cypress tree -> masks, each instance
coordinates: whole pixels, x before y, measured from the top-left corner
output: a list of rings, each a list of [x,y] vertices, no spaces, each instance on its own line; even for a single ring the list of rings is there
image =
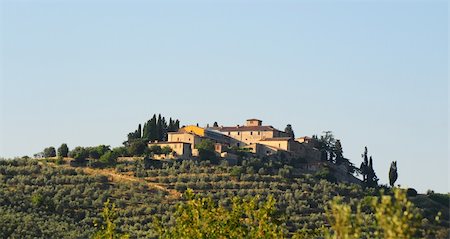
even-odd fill
[[[389,183],[391,187],[394,187],[394,185],[398,177],[397,166],[397,162],[395,161],[394,160],[391,164],[389,172]]]
[[[149,126],[149,138],[152,142],[153,141],[157,140],[158,136],[157,135],[157,120],[156,115],[155,113],[150,121]]]
[[[173,132],[173,127],[174,129],[173,122],[173,121],[171,117],[170,116],[169,121],[167,128],[167,132]]]
[[[163,135],[162,122],[162,118],[160,113],[158,116],[156,127],[156,140],[161,141],[162,135]]]
[[[177,119],[175,122],[175,129],[174,127],[175,131],[178,131],[180,127],[180,121]]]
[[[168,126],[166,121],[164,116],[163,118],[162,116],[161,127],[161,139],[159,140],[164,141],[168,140],[167,139]]]
[[[336,142],[334,146],[334,153],[336,157],[336,164],[341,164],[343,161],[343,151],[342,146],[340,140],[336,140]]]
[[[140,139],[141,137],[142,139],[142,135],[141,124],[139,124],[138,127],[136,134],[136,138]]]
[[[145,123],[144,124],[144,125],[142,133],[142,138],[147,141],[149,140],[149,128],[150,120],[149,120]]]

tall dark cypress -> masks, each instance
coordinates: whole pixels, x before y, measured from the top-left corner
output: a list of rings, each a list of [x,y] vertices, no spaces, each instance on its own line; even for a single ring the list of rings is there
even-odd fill
[[[157,135],[156,136],[156,140],[161,141],[162,135],[163,135],[162,122],[162,118],[160,113],[158,116],[156,128]]]
[[[149,128],[150,120],[149,120],[145,123],[144,124],[142,132],[142,138],[148,141],[149,139]]]
[[[157,140],[158,136],[157,135],[157,120],[156,115],[155,113],[150,121],[149,126],[149,138],[152,142],[153,141]]]
[[[180,121],[177,119],[175,122],[175,129],[174,127],[175,131],[178,131],[180,127]]]
[[[136,137],[137,138],[139,139],[142,138],[142,133],[141,124],[139,124],[138,127]]]
[[[167,129],[168,127],[165,117],[162,117],[161,124],[161,141],[166,141],[167,139]]]
[[[342,163],[344,158],[343,155],[343,151],[342,146],[340,140],[336,140],[336,142],[334,146],[334,153],[336,157],[336,162],[334,163],[339,164],[341,164]]]

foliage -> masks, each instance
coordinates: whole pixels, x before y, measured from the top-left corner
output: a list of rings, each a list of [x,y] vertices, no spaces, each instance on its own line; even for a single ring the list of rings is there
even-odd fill
[[[291,124],[288,124],[285,129],[285,131],[290,138],[294,139],[295,137],[294,131],[293,130]]]
[[[195,146],[198,150],[199,152],[199,159],[203,161],[206,160],[208,160],[214,163],[218,163],[218,159],[217,156],[215,152],[214,142],[208,139],[204,139],[206,140],[203,140]]]
[[[98,228],[98,230],[93,237],[93,239],[114,239],[118,238],[122,239],[129,238],[129,236],[125,234],[121,234],[117,229],[116,222],[118,216],[116,206],[113,202],[111,205],[109,198],[104,204],[103,210],[102,211],[102,215],[103,221],[100,225],[98,224],[94,225]]]
[[[67,157],[69,152],[69,149],[66,143],[63,143],[58,149],[58,156],[63,157]]]
[[[217,204],[210,198],[203,198],[194,195],[192,190],[188,190],[186,193],[187,202],[180,204],[175,213],[175,225],[172,227],[162,227],[161,224],[155,224],[161,238],[283,238],[284,234],[283,227],[279,225],[279,221],[275,215],[276,210],[274,196],[268,195],[266,202],[259,202],[259,196],[249,199],[242,199],[235,197],[232,200],[232,204],[230,209]]]
[[[230,211],[234,197],[244,199],[261,195],[258,203],[269,195],[273,195],[277,211],[274,217],[281,221],[275,223],[284,229],[283,235],[287,237],[306,238],[324,238],[326,233],[331,235],[325,209],[334,196],[340,195],[343,202],[351,203],[353,211],[360,202],[364,223],[361,229],[363,235],[372,232],[367,238],[376,238],[374,234],[374,211],[371,204],[375,197],[379,199],[377,188],[364,188],[355,184],[334,183],[306,174],[296,175],[293,171],[290,177],[279,176],[279,169],[283,169],[285,165],[291,165],[290,159],[270,158],[246,158],[237,166],[216,165],[203,160],[158,161],[145,157],[118,161],[114,169],[99,170],[98,172],[108,172],[104,175],[98,174],[95,170],[82,167],[59,166],[51,164],[47,165],[45,160],[40,161],[28,159],[0,160],[0,238],[91,238],[99,228],[94,228],[94,222],[103,222],[100,213],[107,198],[119,208],[115,223],[117,231],[128,234],[132,238],[156,238],[159,234],[152,225],[156,218],[164,228],[176,227],[175,214],[179,203],[186,203],[186,198],[178,198],[176,193],[182,192],[189,187],[196,192],[196,197],[211,198],[216,208],[221,207]],[[447,194],[419,195],[410,199],[419,207],[424,218],[414,237],[421,238],[448,238],[449,218],[448,195]],[[113,182],[107,180],[113,172],[124,176]],[[157,184],[165,190],[154,188],[151,184]],[[441,210],[440,220],[436,222],[435,218]],[[248,168],[252,168],[253,174],[247,174]],[[261,168],[266,173],[258,174]],[[37,197],[33,205],[33,196]],[[235,170],[237,175],[232,175]]]
[[[329,168],[325,167],[323,168],[322,168],[314,174],[315,177],[319,179],[324,179],[330,182],[337,182],[337,180],[333,173],[331,172]]]
[[[135,156],[142,156],[145,152],[147,148],[147,144],[142,140],[137,140],[132,142],[131,142],[128,148],[127,149],[128,155]]]
[[[327,211],[327,216],[331,225],[332,231],[330,238],[348,239],[353,238],[374,238],[397,239],[406,239],[416,237],[421,221],[421,216],[419,211],[407,198],[405,189],[393,188],[394,195],[392,196],[383,194],[379,197],[372,197],[370,207],[374,214],[374,219],[373,223],[366,226],[368,217],[362,213],[361,209],[364,205],[360,203],[356,205],[357,209],[355,214],[352,213],[352,205],[342,203],[342,198],[335,197]]]
[[[171,153],[172,152],[172,148],[168,146],[164,146],[161,150],[161,153],[167,155]]]
[[[129,156],[128,153],[127,148],[123,146],[121,147],[117,147],[112,149],[113,153],[118,156],[121,157]]]
[[[149,152],[156,154],[157,154],[157,155],[162,153],[162,148],[158,145],[153,145],[149,148]]]
[[[417,209],[407,198],[405,190],[394,188],[394,197],[386,195],[382,195],[381,198],[375,198],[372,205],[375,212],[375,216],[378,228],[377,235],[387,239],[408,238],[412,238],[415,234],[419,225],[420,225],[421,217]]]
[[[393,187],[398,177],[397,166],[397,162],[395,161],[394,160],[391,164],[389,171],[389,183],[391,187]]]
[[[118,157],[115,153],[111,151],[108,151],[100,157],[99,161],[103,167],[114,166],[115,166]]]
[[[74,159],[76,163],[84,163],[86,159],[89,155],[89,151],[86,148],[78,146],[77,147],[73,149],[73,150],[69,152],[68,156],[73,158]]]
[[[43,151],[43,156],[48,158],[49,157],[55,157],[56,155],[56,151],[54,147],[47,147],[49,148],[45,148]]]
[[[361,238],[362,233],[361,229],[363,222],[363,217],[361,213],[361,207],[362,206],[358,205],[356,214],[353,215],[351,205],[349,205],[342,203],[342,198],[338,196],[334,198],[329,209],[327,211],[327,217],[330,223],[333,232],[332,236],[327,234],[327,237],[331,238],[340,239],[344,239]]]
[[[373,160],[372,156],[368,157],[368,150],[366,146],[363,155],[362,153],[363,162],[362,162],[360,167],[360,171],[363,176],[363,183],[368,187],[377,187],[378,185],[378,180],[379,180],[373,168]]]
[[[338,138],[335,143],[333,147],[333,153],[335,157],[335,163],[339,165],[340,164],[345,162],[345,160],[343,156],[343,149],[340,141]]]
[[[446,206],[450,205],[450,194],[444,194],[434,193],[434,192],[429,194],[429,198],[434,201],[443,205],[447,205]]]
[[[137,130],[129,133],[127,137],[127,141],[125,141],[125,145],[129,145],[132,142],[136,140],[142,140],[146,142],[151,141],[166,141],[168,132],[177,132],[180,126],[180,120],[176,119],[169,118],[168,123],[165,117],[161,116],[161,114],[158,115],[154,114],[152,118],[145,122],[143,127],[141,131],[141,125],[139,124]]]
[[[406,193],[408,197],[413,197],[417,196],[418,193],[417,192],[414,188],[408,188],[406,192]]]

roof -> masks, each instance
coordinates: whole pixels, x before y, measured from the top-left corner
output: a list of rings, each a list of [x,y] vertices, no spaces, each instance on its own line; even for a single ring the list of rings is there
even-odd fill
[[[245,121],[263,121],[258,119],[252,118],[254,119],[248,119]]]
[[[192,143],[180,142],[158,142],[154,143],[152,142],[147,143],[152,145],[165,144],[190,144]]]
[[[289,137],[277,137],[275,138],[267,138],[260,140],[263,141],[287,141],[293,139]]]
[[[270,131],[277,130],[270,126],[235,126],[233,127],[225,127],[219,128],[219,131],[223,132],[236,131]]]

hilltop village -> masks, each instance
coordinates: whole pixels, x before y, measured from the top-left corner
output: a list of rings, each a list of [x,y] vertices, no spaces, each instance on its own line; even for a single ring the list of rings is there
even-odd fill
[[[149,147],[155,146],[166,147],[170,147],[173,153],[167,156],[170,158],[186,158],[198,156],[198,150],[196,146],[204,140],[211,140],[215,145],[215,152],[223,158],[235,158],[236,156],[231,152],[233,148],[238,148],[243,149],[258,156],[267,156],[275,154],[278,152],[285,152],[298,157],[316,159],[320,159],[320,152],[314,148],[314,144],[312,138],[308,137],[294,138],[290,137],[286,132],[279,130],[269,125],[263,125],[262,120],[256,119],[247,119],[245,125],[208,127],[203,128],[198,126],[191,125],[182,127],[176,132],[168,132],[167,141],[163,142],[154,141],[147,143]],[[158,158],[165,158],[166,155],[159,155]]]

